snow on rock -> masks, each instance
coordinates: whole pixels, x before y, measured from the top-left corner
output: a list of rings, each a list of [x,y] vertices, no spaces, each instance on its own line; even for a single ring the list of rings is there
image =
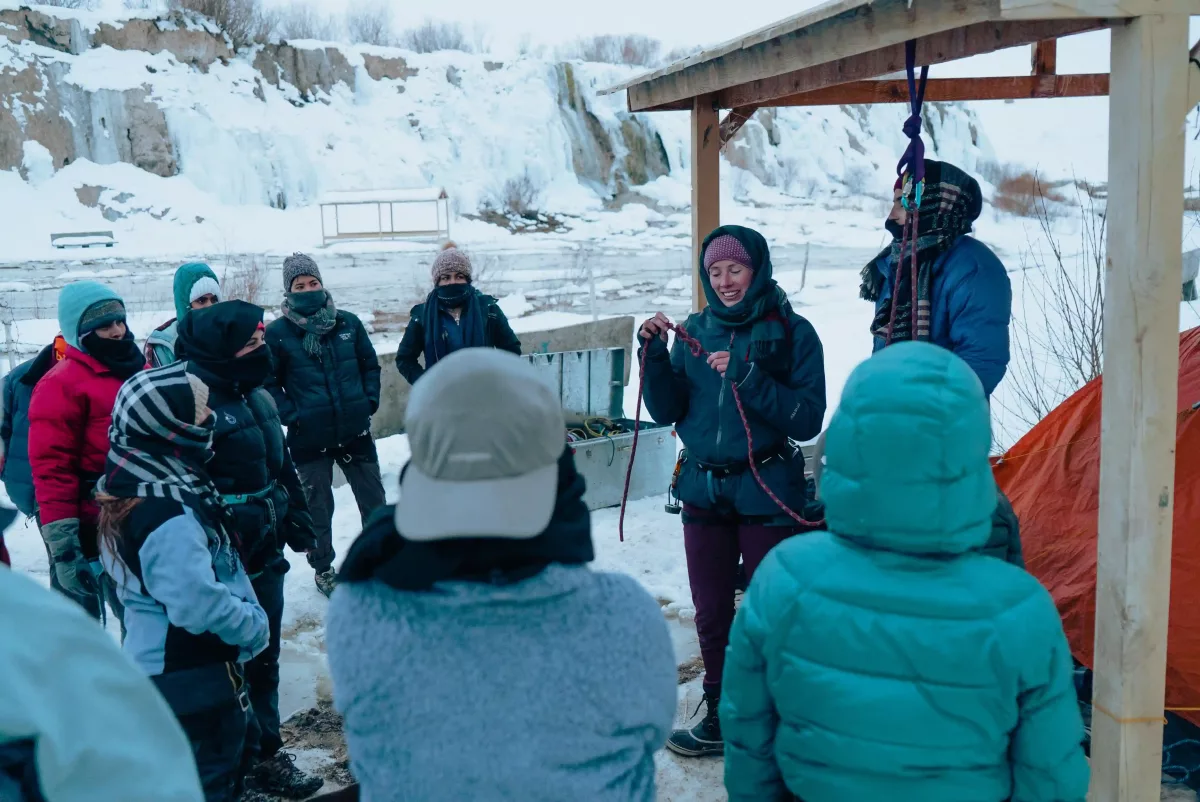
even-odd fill
[[[498,300],[498,304],[504,313],[510,320],[522,317],[528,313],[533,309],[533,305],[529,303],[525,295],[519,291],[506,296]]]
[[[40,186],[53,177],[55,170],[52,155],[47,148],[35,140],[27,140],[22,143],[23,158],[22,163],[22,170],[29,184],[35,187]]]

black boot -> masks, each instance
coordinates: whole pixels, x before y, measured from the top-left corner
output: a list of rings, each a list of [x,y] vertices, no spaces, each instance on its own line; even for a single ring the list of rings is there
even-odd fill
[[[290,799],[306,799],[322,787],[325,781],[321,778],[306,774],[294,765],[294,756],[282,751],[269,758],[258,762],[251,770],[246,781],[247,789]]]
[[[723,756],[724,746],[721,732],[718,709],[720,695],[706,691],[700,705],[707,705],[707,710],[703,719],[691,729],[682,729],[674,731],[667,741],[667,748],[679,755],[691,757],[714,756]],[[693,716],[700,711],[698,706]]]

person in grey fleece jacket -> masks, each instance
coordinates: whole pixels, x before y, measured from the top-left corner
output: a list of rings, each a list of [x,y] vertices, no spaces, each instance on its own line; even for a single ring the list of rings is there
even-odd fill
[[[491,349],[465,349],[440,360],[412,390],[406,421],[413,457],[401,475],[399,503],[377,511],[346,557],[326,618],[326,641],[337,709],[342,713],[353,773],[365,802],[467,800],[650,802],[655,798],[654,753],[663,746],[673,724],[678,674],[668,631],[659,605],[632,577],[588,569],[593,556],[589,513],[582,499],[585,485],[564,442],[565,422],[557,394],[538,381],[532,367],[514,355]]]

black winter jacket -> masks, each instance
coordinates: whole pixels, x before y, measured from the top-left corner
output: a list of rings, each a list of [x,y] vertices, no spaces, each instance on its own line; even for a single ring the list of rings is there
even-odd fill
[[[423,354],[425,347],[425,303],[413,307],[410,313],[410,319],[396,354],[396,367],[409,384],[414,384],[424,373],[426,368],[418,360]],[[484,345],[521,355],[521,343],[494,297],[480,294],[479,301],[483,303],[485,320]]]
[[[644,404],[655,422],[675,425],[687,453],[676,487],[679,499],[691,506],[756,518],[786,516],[759,486],[748,468],[747,436],[729,382],[677,339],[670,353],[658,339],[651,342],[646,360]],[[790,458],[789,440],[808,441],[820,434],[826,407],[825,377],[822,344],[813,326],[801,316],[789,311],[787,322],[790,350],[779,364],[740,365],[739,393],[750,426],[760,475],[773,492],[792,510],[800,513],[809,499],[803,457]],[[689,317],[684,327],[710,353],[730,350],[732,357],[745,363],[752,327],[729,328],[707,310]],[[733,466],[727,476],[712,466]]]
[[[17,366],[5,377],[3,385],[3,419],[0,423],[0,441],[3,445],[3,467],[0,471],[0,477],[10,498],[24,516],[33,516],[37,509],[30,461],[28,451],[30,426],[29,413],[31,399],[35,385],[56,363],[53,343],[42,349],[38,356]]]
[[[285,544],[298,553],[316,547],[313,525],[302,488],[287,448],[278,410],[269,393],[260,387],[243,393],[234,384],[191,361],[187,368],[210,388],[208,406],[213,410],[215,422],[211,461],[206,466],[210,477],[231,508],[249,574],[254,575],[268,568],[287,571],[287,564],[282,551]],[[270,492],[261,497],[234,502],[231,496],[256,495],[269,488]]]
[[[276,319],[266,329],[266,340],[275,361],[273,375],[268,378],[266,388],[276,402],[283,424],[288,426],[288,443],[295,463],[301,463],[315,459],[323,452],[345,446],[369,431],[372,415],[378,410],[380,394],[380,368],[375,350],[361,321],[349,312],[338,309],[334,328],[322,338],[320,358],[308,355],[303,346],[304,330],[285,318]]]

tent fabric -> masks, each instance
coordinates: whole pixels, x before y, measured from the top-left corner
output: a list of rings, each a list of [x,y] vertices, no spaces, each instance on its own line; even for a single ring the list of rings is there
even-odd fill
[[[1050,591],[1059,610],[1075,659],[1093,669],[1094,645],[1102,378],[1097,378],[1070,397],[1034,427],[1002,457],[994,459],[994,474],[999,487],[1008,495],[1018,515],[1027,567]],[[1192,407],[1200,405],[1200,327],[1180,336],[1176,460],[1170,605],[1168,632],[1166,708],[1200,726],[1200,671],[1200,617],[1194,614],[1200,600],[1200,539],[1192,535],[1200,525],[1200,412]],[[1116,421],[1111,425],[1134,425]]]

